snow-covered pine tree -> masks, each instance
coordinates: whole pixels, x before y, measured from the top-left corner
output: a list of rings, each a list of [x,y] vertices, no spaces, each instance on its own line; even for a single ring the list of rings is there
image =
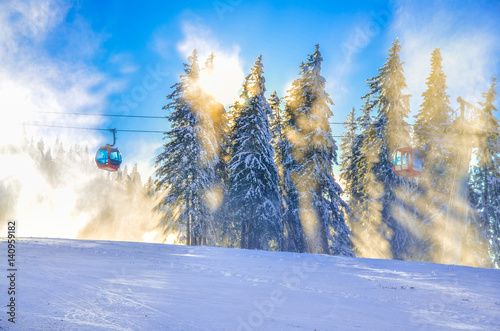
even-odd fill
[[[142,187],[142,182],[140,174],[138,170],[138,166],[136,162],[130,174],[127,179],[126,183],[129,188],[130,191],[138,191],[138,187]]]
[[[439,254],[441,236],[437,228],[442,227],[446,220],[447,207],[450,197],[450,190],[455,179],[453,164],[454,163],[453,146],[447,143],[451,140],[446,138],[445,124],[449,123],[452,110],[447,92],[446,76],[443,71],[440,49],[436,48],[431,55],[431,72],[426,82],[428,88],[422,94],[423,100],[414,125],[415,139],[414,147],[420,151],[424,166],[422,172],[417,181],[419,188],[415,200],[421,222],[428,228],[423,232],[438,238],[430,238],[429,246],[424,250],[428,260],[436,259]],[[437,256],[431,257],[433,251]]]
[[[372,102],[365,108],[377,110],[377,115],[373,122],[364,132],[365,140],[362,150],[367,163],[366,176],[363,190],[368,198],[363,219],[369,229],[379,233],[373,233],[367,236],[374,245],[369,256],[402,259],[409,258],[411,248],[417,240],[408,229],[408,213],[412,214],[413,210],[406,210],[409,205],[407,200],[411,195],[411,184],[396,175],[392,169],[391,154],[397,147],[410,146],[410,135],[409,126],[406,120],[409,114],[409,95],[403,94],[402,90],[407,88],[402,65],[399,54],[401,47],[397,38],[389,51],[389,56],[383,67],[379,69],[379,75],[367,80],[370,90],[364,99],[372,98]]]
[[[270,96],[268,101],[272,115],[270,122],[270,129],[272,138],[271,141],[274,151],[274,159],[280,175],[280,191],[283,191],[283,163],[285,163],[286,153],[287,155],[289,143],[284,131],[285,128],[283,116],[281,108],[281,100],[277,94],[275,89]]]
[[[360,222],[366,200],[363,194],[363,186],[365,178],[366,163],[364,156],[361,152],[361,147],[363,146],[365,137],[362,133],[358,135],[358,129],[361,123],[364,129],[370,120],[370,114],[365,112],[358,120],[355,116],[354,106],[349,114],[348,114],[344,125],[345,129],[342,139],[341,151],[342,149],[340,168],[340,177],[344,183],[344,195],[350,210],[347,214],[347,223],[353,235],[352,240],[354,244],[355,252],[359,253],[358,246],[362,246],[363,234],[367,228]],[[364,110],[367,104],[365,104]]]
[[[379,198],[383,189],[383,185],[378,181],[376,173],[373,170],[375,164],[380,161],[379,156],[380,145],[381,141],[378,137],[375,125],[376,118],[372,118],[371,113],[375,111],[375,108],[378,103],[378,95],[380,87],[380,80],[378,76],[366,80],[370,91],[363,97],[365,103],[362,110],[364,114],[359,119],[362,132],[357,138],[356,144],[356,148],[359,148],[359,158],[357,163],[360,170],[359,184],[355,192],[357,196],[356,203],[359,205],[354,209],[359,216],[359,223],[354,223],[353,229],[354,237],[355,249],[357,256],[373,258],[392,258],[391,250],[389,239],[386,234],[390,232],[387,226],[383,221],[381,210],[382,208]]]
[[[447,92],[446,76],[443,71],[440,49],[436,48],[431,54],[431,72],[426,82],[427,87],[426,91],[422,93],[423,100],[419,112],[416,116],[416,121],[414,126],[415,138],[415,148],[421,151],[421,156],[425,159],[430,150],[435,149],[438,138],[438,134],[443,125],[449,123],[451,109],[450,105],[449,96]],[[423,171],[430,171],[433,167]]]
[[[281,249],[282,231],[278,171],[274,163],[274,152],[271,143],[271,133],[269,127],[269,117],[271,110],[264,95],[266,90],[263,72],[262,56],[259,56],[250,73],[246,78],[240,97],[244,102],[235,104],[233,108],[233,123],[231,139],[231,157],[228,164],[229,172],[229,203],[235,223],[241,227],[241,248],[252,249]]]
[[[478,216],[476,225],[482,236],[488,243],[488,249],[491,260],[491,265],[500,269],[500,202],[497,200],[500,195],[500,143],[494,134],[500,132],[500,127],[498,119],[493,115],[493,111],[497,110],[494,105],[497,93],[495,89],[497,79],[493,77],[493,81],[488,92],[483,93],[484,102],[479,103],[482,107],[482,111],[477,118],[477,126],[490,133],[489,135],[480,137],[480,146],[476,150],[475,154],[477,158],[477,162],[472,170],[470,189]]]
[[[243,105],[237,100],[234,104],[230,105],[227,114],[226,136],[227,140],[224,146],[226,170],[222,177],[225,184],[224,186],[226,190],[223,201],[223,205],[219,212],[221,214],[223,221],[218,236],[218,241],[225,247],[241,247],[241,224],[239,224],[234,214],[234,209],[230,206],[231,198],[229,192],[231,184],[229,175],[229,161],[235,153],[235,145],[232,140],[232,138],[235,134],[236,130],[236,119],[240,116]]]
[[[271,122],[272,144],[275,152],[274,156],[274,160],[278,170],[280,179],[279,188],[281,199],[281,206],[283,230],[283,246],[281,250],[295,252],[304,252],[302,233],[298,216],[298,208],[294,208],[295,204],[292,201],[293,197],[291,195],[294,189],[291,180],[290,165],[292,160],[291,155],[291,146],[288,138],[286,134],[286,122],[281,105],[281,100],[278,96],[275,90],[269,98],[269,103],[273,116]],[[297,214],[297,218],[292,216]]]
[[[284,124],[281,107],[280,109],[281,101],[275,89],[268,100],[272,116],[270,119],[271,143],[274,151],[274,161],[278,171],[279,177],[279,191],[281,199],[280,208],[282,217],[283,217],[287,203],[287,199],[285,193],[285,181],[287,176],[289,179],[289,173],[285,174],[283,165],[286,161],[289,144],[284,132]],[[286,225],[282,219],[282,224],[283,224],[285,233],[287,232]]]
[[[341,150],[342,152],[340,159],[340,178],[344,184],[344,194],[346,195],[348,204],[353,193],[354,185],[354,179],[357,175],[357,172],[353,166],[354,160],[355,162],[353,155],[356,138],[358,136],[357,131],[357,123],[355,115],[355,108],[353,107],[347,116],[344,125],[345,130],[342,136]]]
[[[166,230],[173,228],[182,229],[185,236],[182,241],[189,245],[204,245],[211,239],[210,231],[213,215],[210,205],[210,196],[215,178],[215,168],[218,162],[217,141],[211,118],[205,104],[206,95],[198,83],[200,71],[198,64],[196,49],[189,58],[189,64],[185,64],[184,74],[180,76],[180,81],[172,86],[173,92],[166,97],[170,102],[163,108],[172,111],[168,116],[172,129],[164,134],[167,141],[163,147],[163,151],[157,156],[156,163],[157,189],[165,191],[165,195],[160,201],[158,208],[166,213],[161,223]]]
[[[286,99],[287,134],[292,146],[292,160],[290,166],[293,186],[296,190],[298,199],[298,211],[307,251],[313,253],[352,255],[352,244],[350,238],[350,232],[345,222],[344,215],[347,205],[340,197],[342,190],[333,177],[332,164],[337,161],[337,149],[328,120],[333,115],[329,106],[333,103],[325,89],[325,80],[321,75],[321,64],[323,59],[319,50],[319,45],[316,45],[315,52],[309,57],[307,62],[301,64],[300,77],[294,81]]]
[[[155,184],[153,179],[151,176],[147,179],[149,180],[144,184],[143,191],[143,195],[149,197],[154,197],[156,194]]]
[[[366,205],[366,201],[368,197],[365,187],[366,182],[368,178],[366,175],[368,167],[366,157],[367,153],[363,153],[363,146],[368,145],[368,138],[370,135],[373,122],[371,115],[373,108],[373,104],[371,101],[371,97],[369,94],[362,98],[366,101],[362,107],[362,116],[356,119],[358,123],[357,127],[361,130],[360,134],[356,136],[352,146],[351,152],[353,160],[351,162],[349,172],[353,174],[352,182],[352,186],[350,194],[353,201],[357,206],[355,209],[357,214],[361,215],[363,207]]]
[[[363,97],[362,116],[357,119],[361,133],[357,135],[353,143],[351,168],[349,172],[353,174],[349,204],[354,221],[350,223],[353,234],[356,256],[376,258],[391,258],[390,245],[385,235],[387,227],[382,221],[380,210],[380,202],[375,198],[382,189],[382,185],[377,181],[377,177],[373,170],[373,165],[379,161],[378,151],[380,140],[376,139],[377,135],[374,125],[375,121],[371,114],[376,111],[375,107],[377,103],[380,86],[380,80],[378,76],[366,80],[370,91]]]

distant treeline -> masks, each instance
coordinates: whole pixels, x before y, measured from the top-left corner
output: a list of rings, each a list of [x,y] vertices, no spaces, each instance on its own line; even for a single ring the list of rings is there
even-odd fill
[[[155,238],[158,216],[153,210],[156,203],[154,184],[151,178],[143,184],[136,164],[130,172],[127,167],[115,173],[111,173],[98,169],[94,161],[94,151],[89,152],[88,148],[77,145],[65,147],[58,141],[51,147],[45,146],[44,141],[40,140],[36,143],[32,140],[25,140],[22,145],[14,147],[5,147],[1,154],[7,154],[13,162],[19,163],[19,170],[15,177],[0,181],[1,210],[0,215],[1,224],[5,224],[10,219],[18,219],[23,227],[36,223],[43,224],[45,228],[53,228],[53,224],[62,224],[75,230],[77,238],[86,239],[145,241],[160,241],[160,237]],[[49,236],[63,236],[57,227]],[[27,213],[36,220],[28,220],[22,217]],[[42,211],[34,217],[31,211]],[[27,229],[29,234],[38,235]]]

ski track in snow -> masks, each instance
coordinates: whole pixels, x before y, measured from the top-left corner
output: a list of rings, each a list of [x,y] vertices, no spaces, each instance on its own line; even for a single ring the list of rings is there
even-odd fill
[[[17,272],[16,285],[16,324],[8,323],[6,311],[8,280],[5,276],[1,277],[0,290],[4,311],[0,316],[0,328],[17,330],[316,330],[500,330],[500,270],[410,262],[216,248],[179,246],[125,242],[91,241],[60,239],[18,239],[16,249]],[[2,241],[1,247],[7,261],[7,242]]]

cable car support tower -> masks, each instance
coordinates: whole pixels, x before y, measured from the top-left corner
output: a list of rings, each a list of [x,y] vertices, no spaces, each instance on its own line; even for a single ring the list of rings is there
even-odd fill
[[[462,249],[465,243],[464,236],[467,232],[469,227],[469,206],[467,194],[468,190],[469,170],[472,157],[472,150],[481,146],[486,143],[486,139],[497,140],[498,133],[491,134],[488,128],[480,127],[480,123],[475,120],[482,110],[458,96],[457,100],[461,106],[451,116],[451,123],[444,125],[444,131],[448,134],[455,149],[458,154],[455,171],[454,179],[450,188],[450,193],[444,227],[444,231],[442,235],[443,242],[441,262],[447,264],[459,264],[463,262]]]

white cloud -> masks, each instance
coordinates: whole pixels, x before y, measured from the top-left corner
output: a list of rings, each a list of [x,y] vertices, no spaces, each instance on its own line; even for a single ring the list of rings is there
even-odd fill
[[[1,144],[12,144],[20,141],[23,131],[22,122],[68,126],[88,126],[93,127],[99,124],[100,119],[89,117],[78,117],[63,115],[46,115],[33,113],[38,111],[61,112],[99,112],[105,107],[107,95],[119,87],[114,83],[110,82],[104,74],[93,68],[83,64],[75,54],[80,53],[76,49],[70,60],[51,57],[44,47],[44,42],[59,30],[69,9],[67,3],[60,0],[26,1],[8,0],[0,4],[0,62],[0,115],[2,119],[0,126]],[[74,143],[96,145],[97,135],[84,131],[26,127],[27,135],[42,136],[47,140],[54,140],[58,137],[67,144]],[[65,35],[65,37],[78,39],[79,34],[94,35],[89,26],[80,21],[74,28],[86,30]],[[67,40],[69,44],[75,44],[76,40]],[[88,52],[83,52],[82,56],[89,56]],[[88,40],[88,45],[96,43]]]
[[[193,50],[197,50],[200,67],[203,67],[205,61],[212,52],[215,56],[214,63],[215,71],[211,74],[202,74],[201,83],[206,91],[213,94],[222,104],[227,105],[232,103],[238,99],[238,94],[244,81],[243,61],[240,57],[240,48],[237,44],[229,48],[222,46],[209,29],[199,24],[195,24],[191,22],[184,22],[182,28],[184,35],[184,40],[177,45],[177,51],[187,58],[191,55]]]
[[[60,23],[68,9],[68,5],[62,1],[52,0],[31,0],[21,1],[5,0],[0,5],[0,39],[3,43],[2,52],[6,49],[13,51],[19,50],[20,43],[37,43],[45,39],[50,30]]]

